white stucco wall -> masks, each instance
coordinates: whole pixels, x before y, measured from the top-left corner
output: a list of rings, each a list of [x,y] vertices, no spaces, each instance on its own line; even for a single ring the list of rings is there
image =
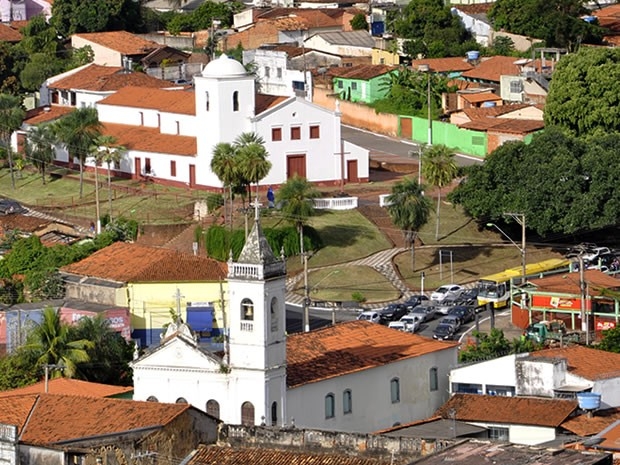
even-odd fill
[[[487,393],[486,385],[510,386],[514,387],[516,385],[515,364],[516,355],[509,355],[498,358],[452,369],[450,372],[450,392],[453,393],[454,385],[458,383],[465,384],[477,384],[482,386],[482,395]]]
[[[509,432],[509,443],[528,445],[537,445],[556,439],[556,433],[555,428],[535,426],[510,424],[500,424],[480,422],[467,422],[474,425],[486,428],[492,427],[503,428],[508,428]]]
[[[600,393],[601,395],[601,409],[616,407],[620,407],[620,377],[611,378],[595,381],[591,392]]]
[[[83,47],[87,45],[91,47],[93,51],[93,63],[104,66],[122,66],[122,54],[118,52],[90,41],[77,35],[71,35],[71,45],[74,49]]]
[[[350,46],[348,45],[340,45],[328,43],[320,35],[315,35],[305,40],[304,43],[306,48],[310,48],[332,54],[343,56],[372,56],[372,48]]]
[[[452,8],[452,13],[457,15],[461,20],[466,29],[470,31],[474,35],[476,42],[484,46],[490,46],[490,37],[492,30],[491,25],[455,8]]]
[[[289,420],[293,418],[296,426],[337,431],[362,432],[371,432],[390,427],[398,423],[403,424],[431,416],[448,398],[448,369],[456,363],[457,354],[455,349],[445,350],[363,371],[297,387],[288,391],[288,406]],[[332,392],[335,397],[335,418],[325,419],[325,396]],[[390,393],[390,380],[396,377],[400,379],[400,402],[392,404]],[[352,395],[352,413],[343,414],[343,392],[350,388]],[[432,367],[438,367],[438,390],[430,392],[429,374]]]

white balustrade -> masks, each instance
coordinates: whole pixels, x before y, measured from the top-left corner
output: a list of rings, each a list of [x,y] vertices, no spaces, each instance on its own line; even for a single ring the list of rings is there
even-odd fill
[[[314,199],[314,206],[316,209],[339,210],[345,210],[356,209],[358,206],[358,197],[343,197],[339,198],[324,198]]]

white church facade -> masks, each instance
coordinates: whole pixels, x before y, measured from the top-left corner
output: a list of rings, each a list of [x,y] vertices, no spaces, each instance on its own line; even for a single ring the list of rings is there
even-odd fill
[[[134,399],[164,402],[186,402],[230,424],[286,426],[356,432],[370,432],[429,417],[448,399],[448,372],[457,362],[457,344],[405,333],[364,321],[352,321],[309,332],[286,335],[285,289],[286,271],[284,259],[274,255],[262,233],[259,220],[255,224],[237,261],[229,261],[228,341],[223,352],[213,353],[200,347],[195,341],[188,326],[182,323],[170,329],[160,346],[151,349],[132,363],[134,374]]]
[[[369,151],[341,139],[341,123],[339,110],[329,111],[301,98],[270,96],[256,93],[255,77],[247,72],[241,63],[224,55],[206,65],[201,75],[194,77],[194,85],[190,88],[165,88],[126,86],[108,95],[103,94],[95,101],[82,102],[82,106],[93,106],[97,109],[104,133],[115,137],[120,145],[127,149],[120,162],[113,169],[116,175],[152,180],[156,182],[184,187],[215,190],[222,187],[222,183],[210,169],[213,148],[220,142],[232,142],[243,132],[256,132],[265,142],[272,168],[267,177],[260,182],[264,185],[278,185],[297,174],[318,185],[338,185],[342,182],[366,182],[369,176]],[[56,163],[77,166],[77,160],[70,160],[67,150],[57,149]],[[92,167],[95,160],[89,158],[85,166]],[[70,90],[80,96],[79,88]]]

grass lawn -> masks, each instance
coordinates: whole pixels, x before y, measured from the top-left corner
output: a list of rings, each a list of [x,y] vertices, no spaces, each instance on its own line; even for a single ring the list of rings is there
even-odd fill
[[[381,302],[398,299],[400,295],[399,291],[394,288],[385,277],[370,267],[362,266],[343,266],[326,268],[310,272],[308,276],[308,282],[310,293],[310,299],[315,300],[340,301],[351,301],[353,293],[358,292],[366,299],[366,303]],[[303,279],[297,283],[296,293],[303,296]]]

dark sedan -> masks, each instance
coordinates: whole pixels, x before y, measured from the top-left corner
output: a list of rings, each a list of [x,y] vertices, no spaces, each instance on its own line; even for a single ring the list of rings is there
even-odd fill
[[[449,310],[448,315],[452,315],[458,317],[463,324],[473,321],[475,317],[474,311],[472,307],[462,305],[458,305]]]
[[[385,324],[394,321],[400,320],[401,317],[405,316],[408,312],[407,307],[403,304],[390,304],[378,312],[380,314],[381,320]]]
[[[453,326],[448,324],[439,324],[435,329],[433,333],[433,339],[444,340],[452,340],[455,334],[455,330]]]

